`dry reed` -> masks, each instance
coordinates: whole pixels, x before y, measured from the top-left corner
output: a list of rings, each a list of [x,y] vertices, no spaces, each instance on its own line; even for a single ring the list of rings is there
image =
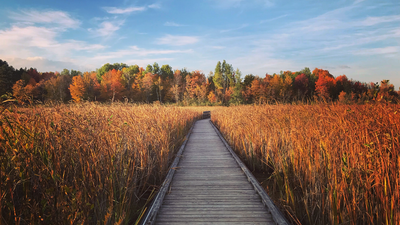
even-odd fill
[[[400,106],[396,105],[375,104],[369,105],[285,105],[241,106],[215,110],[212,114],[212,120],[219,128],[234,149],[243,158],[251,169],[261,171],[269,171],[271,175],[267,191],[273,196],[277,196],[276,200],[286,212],[288,218],[292,218],[292,223],[313,224],[400,224]]]
[[[79,105],[61,105],[53,107],[25,108],[11,108],[0,114],[0,163],[1,168],[0,181],[0,224],[110,224],[133,223],[141,208],[137,205],[143,204],[150,192],[162,182],[175,151],[179,147],[192,124],[201,114],[198,110],[157,106],[127,106],[123,105],[103,106],[92,104],[83,104]]]

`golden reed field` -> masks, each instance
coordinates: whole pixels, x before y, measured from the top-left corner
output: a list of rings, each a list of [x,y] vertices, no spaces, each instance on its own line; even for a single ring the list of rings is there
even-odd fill
[[[116,105],[112,106],[103,106],[91,104],[65,105],[52,107],[22,108],[9,108],[0,114],[0,163],[1,168],[0,181],[0,206],[1,224],[121,224],[134,223],[143,208],[139,207],[144,205],[143,199],[150,198],[165,176],[170,162],[193,123],[201,116],[200,110],[187,108],[152,106],[147,105],[133,106]]]
[[[239,106],[229,107],[182,107],[147,105],[102,105],[83,103],[84,104],[29,107],[8,107],[0,110],[0,167],[0,206],[1,224],[134,224],[144,211],[165,177],[168,167],[194,121],[200,118],[202,110],[212,110],[212,119],[238,154],[256,174],[265,173],[269,178],[263,182],[268,194],[273,198],[293,224],[400,224],[399,198],[400,178],[400,106],[393,104],[342,105],[338,104]]]
[[[240,106],[217,110],[212,113],[212,120],[222,132],[230,144],[252,170],[270,172],[267,188],[267,192],[275,198],[287,216],[295,224],[400,224],[400,105],[390,104],[355,105],[324,104],[320,105],[286,105]]]

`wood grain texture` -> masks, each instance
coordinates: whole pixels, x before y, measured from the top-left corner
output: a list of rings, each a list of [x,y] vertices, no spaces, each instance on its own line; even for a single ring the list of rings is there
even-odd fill
[[[255,191],[253,186],[249,181],[247,177],[214,129],[208,119],[197,121],[192,130],[192,132],[181,157],[168,191],[164,198],[156,218],[155,224],[275,224],[271,214],[263,203],[259,194]]]

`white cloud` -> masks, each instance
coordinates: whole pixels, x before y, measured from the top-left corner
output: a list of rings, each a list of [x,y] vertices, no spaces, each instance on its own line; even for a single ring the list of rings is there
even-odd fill
[[[248,27],[248,25],[247,24],[243,24],[245,25],[241,25],[240,27],[230,29],[222,30],[221,29],[220,33],[224,33],[238,30]]]
[[[224,49],[227,47],[223,46],[211,46],[211,48],[216,49]]]
[[[269,22],[277,20],[288,16],[287,14],[279,16],[273,18],[260,21],[260,24]]]
[[[108,7],[104,7],[102,8],[108,12],[106,13],[115,14],[128,14],[134,12],[143,11],[147,9],[144,7],[132,7],[124,8]]]
[[[59,61],[49,60],[45,58],[37,56],[35,57],[29,57],[25,59],[21,58],[10,58],[8,57],[3,59],[5,60],[16,69],[23,68],[35,68],[40,72],[51,72],[60,71],[65,68],[70,69],[80,70],[84,71],[89,69],[91,68],[86,68],[78,65],[72,62],[66,61]]]
[[[99,26],[97,29],[89,29],[89,31],[93,33],[96,36],[109,37],[119,30],[124,23],[124,21],[103,21]]]
[[[152,64],[155,62],[160,63],[158,64],[162,65],[166,63],[170,63],[175,59],[173,58],[147,58],[145,59],[141,58],[139,59],[130,59],[126,61],[124,61],[126,64],[131,65],[137,64],[139,66],[145,68],[148,64]]]
[[[271,7],[275,5],[273,1],[271,0],[246,0],[248,1],[242,0],[217,0],[211,2],[216,3],[217,6],[223,8],[235,8],[253,5],[258,6],[260,5],[264,7]]]
[[[171,26],[175,27],[186,26],[184,25],[173,22],[166,22],[165,21],[164,26]]]
[[[161,7],[161,5],[157,3],[153,3],[155,4],[148,5],[148,8],[156,9],[160,9]]]
[[[353,4],[355,5],[360,3],[366,0],[355,0]]]
[[[136,46],[129,46],[131,47],[122,50],[111,52],[107,52],[107,54],[99,54],[93,57],[92,58],[96,60],[111,59],[115,59],[119,58],[132,56],[136,57],[138,56],[159,55],[166,55],[180,53],[190,53],[194,51],[192,49],[182,50],[170,50],[150,49],[146,49],[140,48]]]
[[[98,44],[89,44],[83,41],[70,40],[66,40],[62,42],[56,40],[60,33],[59,31],[50,28],[30,26],[26,27],[20,27],[14,26],[5,30],[0,30],[0,57],[13,57],[18,58],[37,57],[39,53],[43,57],[55,59],[55,60],[63,58],[73,51],[90,51],[104,49],[105,46]]]
[[[372,17],[368,17],[364,20],[358,23],[357,24],[357,25],[366,26],[371,26],[376,25],[382,23],[386,23],[391,22],[400,21],[400,15],[392,15],[390,16]]]
[[[199,38],[195,36],[181,36],[169,35],[169,34],[157,39],[157,44],[161,44],[168,45],[179,46],[197,43],[199,40]]]
[[[108,62],[108,63],[115,62],[123,62],[129,64],[137,64],[140,66],[148,65],[146,64],[157,62],[161,64],[162,63],[170,62],[175,59],[172,56],[179,54],[189,54],[194,51],[191,49],[184,50],[158,49],[148,49],[140,48],[136,46],[132,46],[120,50],[112,52],[99,53],[91,57],[87,57],[81,60],[81,64],[83,63],[89,65],[94,65],[98,66]],[[164,54],[167,57],[159,57]]]
[[[69,14],[65,12],[59,11],[53,11],[49,10],[45,11],[29,10],[21,10],[20,12],[16,12],[10,13],[10,18],[16,21],[21,22],[32,25],[35,24],[54,24],[58,26],[60,28],[78,28],[80,25],[80,21],[75,19],[71,18]]]
[[[398,46],[387,46],[389,47],[375,48],[363,49],[357,50],[352,53],[355,55],[392,55],[400,52],[400,47]]]

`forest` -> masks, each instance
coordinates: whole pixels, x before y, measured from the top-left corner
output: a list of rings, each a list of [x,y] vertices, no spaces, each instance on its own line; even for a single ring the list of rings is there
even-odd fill
[[[179,70],[173,70],[171,66],[167,64],[160,67],[158,63],[150,64],[145,68],[134,65],[127,65],[123,63],[105,64],[95,71],[85,72],[65,69],[60,72],[38,72],[35,68],[15,69],[5,61],[0,60],[0,97],[3,101],[7,99],[16,99],[20,104],[29,103],[66,102],[80,102],[84,101],[150,103],[154,102],[163,103],[177,103],[181,105],[232,105],[262,103],[270,103],[311,102],[318,101],[329,102],[336,101],[347,104],[355,103],[378,102],[399,102],[400,88],[397,92],[388,79],[377,82],[366,83],[350,79],[346,75],[334,76],[327,70],[316,68],[312,71],[307,67],[297,72],[287,71],[282,71],[278,74],[267,74],[263,77],[251,74],[243,76],[240,70],[236,69],[224,60],[217,63],[215,70],[206,76],[202,71],[197,70],[189,72],[186,68]]]

